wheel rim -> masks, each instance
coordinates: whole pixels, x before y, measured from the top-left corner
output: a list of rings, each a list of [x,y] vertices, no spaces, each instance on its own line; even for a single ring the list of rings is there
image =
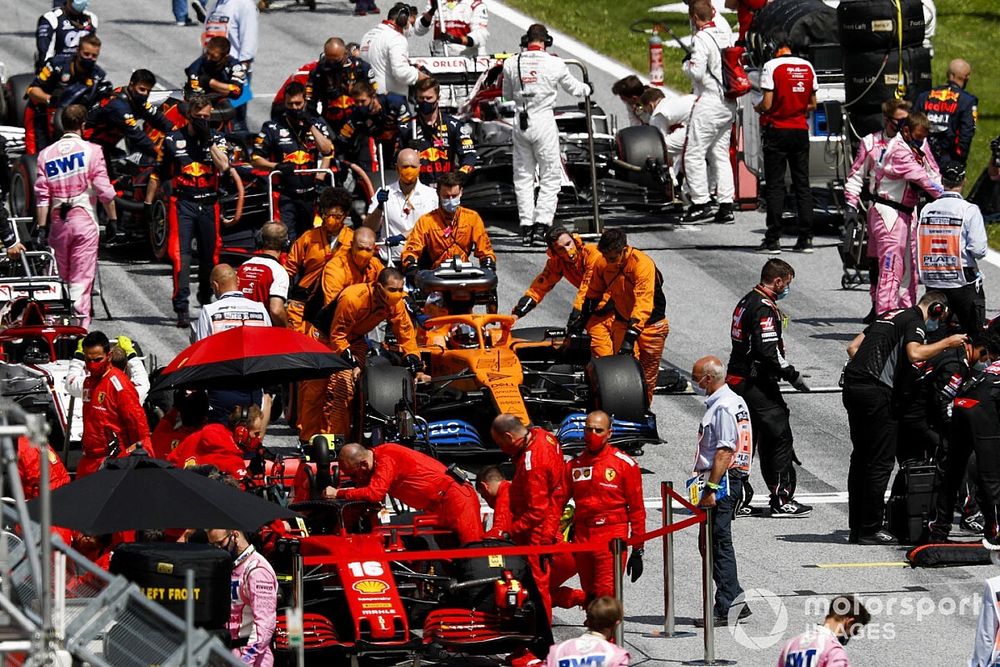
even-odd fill
[[[155,251],[159,250],[165,247],[167,234],[166,213],[165,204],[160,200],[153,202],[152,218],[150,225],[151,240]]]

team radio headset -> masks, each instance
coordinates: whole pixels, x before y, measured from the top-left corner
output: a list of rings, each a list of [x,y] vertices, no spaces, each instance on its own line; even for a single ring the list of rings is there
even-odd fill
[[[523,75],[521,69],[521,63],[523,52],[518,54],[517,59],[517,68],[519,81],[522,94],[522,110],[518,115],[520,131],[527,131],[529,121],[526,107],[526,99],[529,95],[525,93],[524,88]],[[520,45],[522,49],[526,49],[529,44],[529,36],[526,32],[520,39]],[[545,48],[550,48],[553,44],[553,39],[546,30],[544,41]]]

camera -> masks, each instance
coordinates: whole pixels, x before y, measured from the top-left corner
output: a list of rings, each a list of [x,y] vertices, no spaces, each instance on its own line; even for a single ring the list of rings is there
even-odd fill
[[[519,126],[522,131],[527,131],[529,123],[528,115],[526,111],[520,111],[518,114]],[[997,152],[998,151],[994,150],[994,159],[996,159]]]

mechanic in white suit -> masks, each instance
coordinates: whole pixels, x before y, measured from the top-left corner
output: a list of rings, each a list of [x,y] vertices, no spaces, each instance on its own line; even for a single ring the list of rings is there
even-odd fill
[[[430,53],[435,56],[459,56],[471,58],[487,54],[485,44],[489,36],[487,7],[483,0],[449,0],[440,5],[438,0],[430,0],[426,10],[416,24],[414,32],[417,36],[425,35],[433,27],[433,37],[430,47]]]
[[[730,140],[736,107],[735,102],[725,98],[722,82],[722,49],[733,45],[731,31],[718,30],[717,23],[726,21],[721,15],[715,14],[710,0],[692,0],[688,14],[697,29],[692,41],[692,51],[683,65],[683,71],[692,81],[695,99],[687,132],[687,144],[683,154],[683,167],[692,203],[682,218],[683,223],[707,222],[713,218],[708,170],[710,162],[717,179],[717,194],[720,207],[717,216],[731,216],[734,193],[733,173],[729,155]]]
[[[1000,615],[1000,576],[994,576],[986,580],[980,612],[975,635],[973,654],[968,663],[969,667],[992,667],[1000,662]],[[990,551],[990,558],[993,565],[1000,565],[1000,551]]]
[[[560,88],[577,98],[592,94],[592,87],[574,78],[561,58],[547,52],[546,48],[552,44],[552,39],[544,25],[532,24],[522,39],[522,52],[506,60],[503,67],[503,99],[514,101],[516,110],[513,126],[513,176],[523,246],[545,242],[546,234],[553,221],[561,182],[561,171],[559,136],[553,109]],[[536,167],[538,174],[538,192],[536,201],[534,190]]]
[[[667,155],[671,162],[671,170],[676,182],[681,170],[681,157],[687,134],[687,126],[695,99],[695,95],[674,95],[668,98],[660,88],[650,88],[641,95],[639,102],[649,117],[649,125],[657,128],[663,136]]]
[[[361,58],[371,65],[371,75],[379,93],[388,92],[408,96],[410,86],[427,76],[417,68],[410,64],[407,37],[411,29],[411,17],[410,7],[403,3],[397,3],[388,12],[387,19],[364,35],[360,45]]]

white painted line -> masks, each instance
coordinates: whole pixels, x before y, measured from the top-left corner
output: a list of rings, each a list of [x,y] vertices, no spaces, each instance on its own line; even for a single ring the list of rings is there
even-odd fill
[[[986,257],[983,259],[987,262],[999,268],[1000,268],[1000,253],[988,247]]]

